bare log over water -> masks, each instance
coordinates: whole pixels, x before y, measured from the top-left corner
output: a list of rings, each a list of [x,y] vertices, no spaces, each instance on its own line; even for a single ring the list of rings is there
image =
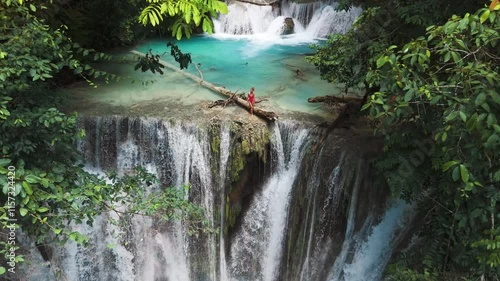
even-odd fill
[[[228,98],[232,99],[235,103],[244,108],[248,111],[250,111],[250,107],[247,101],[241,98],[233,92],[230,91],[222,87],[217,86],[209,82],[205,81],[198,77],[194,75],[182,70],[175,66],[163,60],[158,61],[167,68],[183,75],[198,83],[206,88],[223,95]],[[269,122],[277,121],[278,115],[273,112],[267,111],[257,108],[254,105],[253,111],[255,115]],[[132,50],[131,53],[141,56],[145,56],[146,55],[138,51]]]

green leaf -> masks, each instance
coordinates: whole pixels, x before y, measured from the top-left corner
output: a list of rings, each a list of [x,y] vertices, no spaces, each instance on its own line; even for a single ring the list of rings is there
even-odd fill
[[[461,163],[460,168],[460,175],[463,182],[468,182],[469,180],[469,175],[470,177],[468,169],[463,165]]]
[[[176,32],[176,38],[177,40],[181,40],[182,36],[182,32],[180,27],[179,27]]]
[[[447,171],[448,170],[453,166],[459,163],[456,161],[450,161],[448,162],[444,164],[443,163],[442,169],[443,171]]]
[[[481,93],[476,97],[475,101],[475,105],[478,106],[482,105],[485,101],[486,99],[486,95],[485,93]]]
[[[461,118],[463,122],[466,122],[467,118],[466,114],[464,112],[460,111],[459,114],[460,114],[460,118]]]
[[[453,112],[446,116],[445,121],[449,122],[450,121],[454,120],[457,117],[458,113],[457,111],[453,111]]]
[[[0,167],[3,167],[7,165],[11,162],[11,160],[6,158],[2,158],[1,160],[0,158]]]
[[[476,218],[480,216],[482,212],[482,211],[483,210],[478,208],[471,212],[470,216],[473,218]]]
[[[376,62],[376,64],[377,68],[381,68],[386,62],[387,64],[388,58],[387,56],[382,56],[378,58]]]
[[[485,144],[484,143],[485,147],[490,148],[497,144],[499,139],[499,137],[496,133],[492,133],[488,138]]]
[[[434,105],[438,103],[436,102],[439,102],[440,99],[441,101],[442,96],[440,95],[436,95],[438,96],[435,96],[431,99],[430,104],[430,105]]]
[[[6,270],[6,268],[2,266],[0,266],[0,275],[1,275],[5,274]]]
[[[490,113],[487,118],[487,125],[491,127],[492,125],[497,124],[497,122],[496,118],[494,114]]]
[[[489,91],[489,93],[493,100],[498,104],[500,104],[500,95],[494,91]]]
[[[413,92],[409,91],[405,94],[404,99],[404,101],[407,102],[411,101],[413,97]]]
[[[20,210],[20,215],[24,217],[28,212],[29,211],[25,208],[20,208],[19,212]]]
[[[31,11],[36,12],[36,7],[32,4],[30,4],[30,7]]]
[[[444,62],[448,62],[449,61],[451,57],[450,52],[448,52],[445,54],[444,61]]]
[[[441,137],[441,139],[443,142],[446,141],[447,137],[447,133],[445,132],[444,132]]]
[[[25,191],[28,195],[32,195],[33,193],[32,189],[30,185],[27,181],[23,181],[22,184],[23,187]]]
[[[202,27],[203,31],[204,31],[210,34],[211,32],[212,34],[211,29],[211,25],[208,19],[206,18],[203,19]]]
[[[40,207],[42,208],[38,208],[37,211],[38,212],[43,213],[48,211],[49,209],[46,207]]]
[[[39,177],[31,174],[29,176],[28,174],[25,178],[26,181],[30,183],[39,183],[40,179]]]
[[[457,181],[460,177],[460,171],[458,166],[457,166],[453,169],[452,173],[452,177],[453,181]]]
[[[191,11],[189,8],[185,13],[184,18],[186,23],[190,23],[191,21]]]
[[[488,19],[490,14],[490,10],[485,10],[487,11],[484,11],[480,18],[480,22],[483,23]]]
[[[42,178],[41,181],[42,187],[43,185],[46,189],[49,185],[49,183],[48,179],[44,178]]]

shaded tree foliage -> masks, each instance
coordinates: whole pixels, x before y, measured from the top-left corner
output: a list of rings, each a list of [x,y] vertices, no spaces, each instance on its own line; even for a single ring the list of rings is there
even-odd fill
[[[442,272],[442,278],[451,272],[457,272],[464,275],[488,276],[492,278],[500,273],[500,250],[497,246],[500,236],[500,207],[498,203],[500,196],[500,129],[497,119],[500,114],[500,78],[498,74],[500,63],[500,52],[498,48],[500,21],[497,11],[483,9],[474,14],[467,14],[463,17],[453,16],[445,25],[428,27],[427,36],[418,38],[401,47],[390,47],[376,61],[376,67],[367,73],[367,80],[381,89],[373,95],[365,107],[377,122],[377,128],[383,132],[387,140],[387,149],[404,156],[398,160],[386,156],[379,164],[386,172],[386,180],[393,191],[408,194],[408,199],[419,201],[421,213],[429,218],[424,223],[425,231],[421,237],[429,240],[422,255],[425,267],[435,273]],[[421,171],[402,176],[400,169],[401,165],[408,165],[403,158],[411,159],[410,154],[418,148],[414,139],[428,141],[434,148],[432,154],[426,155],[426,164],[417,166],[409,165],[411,169]]]
[[[479,9],[486,3],[474,1],[363,1],[364,12],[348,34],[331,36],[324,46],[317,46],[317,53],[308,59],[320,70],[323,79],[336,83],[345,83],[346,87],[365,88],[367,102],[363,108],[368,114],[379,134],[385,137],[384,154],[377,164],[381,182],[390,187],[393,194],[417,203],[419,216],[415,228],[416,245],[397,259],[389,268],[387,279],[392,280],[456,280],[463,278],[494,280],[500,276],[500,201],[500,127],[497,123],[500,115],[500,83],[498,75],[500,65],[498,44],[500,25],[498,0],[488,8]],[[348,6],[352,1],[341,1]]]
[[[190,63],[192,63],[191,57],[191,53],[184,53],[179,49],[177,45],[171,42],[169,42],[168,44],[167,42],[167,47],[171,47],[171,56],[173,56],[175,60],[175,61],[179,63],[181,69],[187,68]]]
[[[138,214],[158,217],[162,219],[182,219],[187,222],[191,233],[208,230],[202,210],[188,202],[184,195],[185,189],[157,189],[149,195],[145,196],[144,189],[155,181],[153,176],[140,169],[131,176],[118,177],[111,174],[109,184],[102,179],[85,171],[80,154],[75,145],[86,133],[77,126],[77,115],[64,113],[58,109],[62,99],[53,90],[55,78],[63,71],[68,71],[86,80],[92,85],[95,78],[116,79],[114,75],[98,70],[88,63],[109,57],[92,49],[83,48],[67,35],[72,26],[52,26],[55,7],[40,2],[17,0],[0,0],[0,82],[0,186],[3,190],[0,194],[0,262],[0,275],[6,273],[5,258],[11,248],[18,247],[8,243],[6,232],[11,223],[7,219],[16,219],[15,226],[35,239],[37,243],[44,243],[48,237],[63,242],[69,239],[81,243],[87,242],[87,238],[69,227],[71,222],[92,224],[95,216],[106,211],[117,211],[115,203],[131,206],[121,217]],[[15,262],[22,262],[22,256],[18,255]]]
[[[139,70],[140,68],[142,72],[150,71],[154,73],[158,72],[159,74],[163,74],[163,70],[162,70],[165,66],[160,62],[160,58],[165,54],[156,54],[156,55],[152,53],[152,49],[148,49],[150,50],[143,56],[139,56],[137,64],[135,65],[134,70]],[[192,54],[188,53],[184,54],[175,43],[168,42],[166,47],[171,47],[170,55],[174,58],[176,62],[178,62],[181,70],[188,67],[191,62],[192,64],[191,55]]]
[[[163,71],[164,65],[160,63],[160,61],[161,55],[157,54],[155,56],[152,52],[152,49],[149,49],[145,56],[140,56],[137,63],[134,68],[134,70],[142,69],[140,70],[143,72],[150,71],[153,73],[159,72],[157,73],[163,74]]]

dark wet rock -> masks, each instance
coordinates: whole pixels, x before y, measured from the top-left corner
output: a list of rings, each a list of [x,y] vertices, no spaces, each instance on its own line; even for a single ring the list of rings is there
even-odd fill
[[[286,35],[293,34],[294,32],[294,23],[292,18],[288,17],[289,18],[285,18],[284,23],[283,31],[282,35]]]

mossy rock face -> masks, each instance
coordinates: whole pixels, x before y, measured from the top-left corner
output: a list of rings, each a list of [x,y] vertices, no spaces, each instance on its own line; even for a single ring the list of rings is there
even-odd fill
[[[208,125],[208,131],[209,143],[211,154],[210,168],[214,176],[219,175],[221,169],[219,160],[222,152],[220,151],[221,141],[221,133],[224,126],[229,126],[230,141],[229,148],[229,156],[225,178],[221,179],[225,188],[221,190],[226,196],[226,200],[221,203],[219,199],[219,204],[224,204],[224,215],[225,223],[223,231],[223,235],[228,235],[228,233],[238,222],[242,210],[244,210],[257,190],[268,177],[270,169],[268,166],[270,162],[270,137],[271,133],[267,123],[262,122],[256,118],[251,118],[235,120],[230,123],[223,124],[222,122],[227,122],[216,118],[213,118]]]
[[[268,176],[270,169],[268,166],[270,157],[270,130],[267,124],[259,122],[239,121],[232,122],[230,133],[231,138],[230,155],[227,174],[229,178],[226,181],[229,187],[226,191],[228,195],[226,203],[226,225],[224,231],[226,233],[237,224],[241,212],[248,204],[258,188],[262,186],[263,182]]]

